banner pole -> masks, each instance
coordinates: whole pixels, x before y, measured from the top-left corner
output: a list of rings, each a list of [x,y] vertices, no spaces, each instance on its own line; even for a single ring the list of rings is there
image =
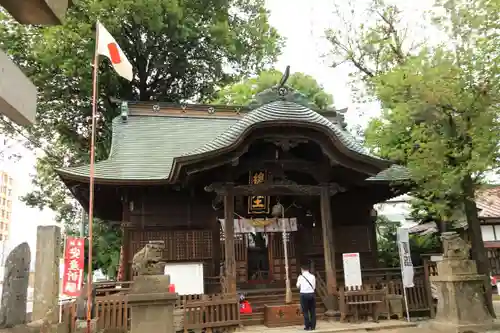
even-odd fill
[[[401,279],[403,291],[403,295],[406,312],[407,321],[410,322],[410,317],[408,305],[407,291],[405,286],[404,271],[404,250],[402,247],[402,243],[400,233],[401,235],[401,228],[398,228],[397,233],[397,243],[399,255],[400,263]]]
[[[406,290],[407,288],[403,286],[403,291],[406,313],[407,321],[410,322],[410,317],[408,305],[407,290]]]
[[[95,55],[94,53],[93,70],[92,95],[92,114],[91,133],[90,156],[89,185],[89,198],[88,221],[89,224],[88,229],[88,264],[87,287],[87,333],[91,333],[92,297],[92,289],[93,275],[92,268],[93,226],[94,191],[94,178],[95,156],[96,117],[97,111],[97,93],[98,71],[98,65],[99,55],[98,51],[99,35],[99,24],[96,24]]]
[[[66,259],[67,235],[64,235],[63,238],[64,245],[63,246],[63,265],[65,265]],[[59,314],[59,323],[63,322],[62,321],[62,308],[63,306],[60,301],[60,297],[58,295]],[[65,273],[66,267],[63,266],[63,276]],[[64,284],[62,287],[62,295],[64,295]],[[60,273],[60,263],[59,261],[57,268],[58,267]],[[61,278],[60,276],[59,279],[63,281],[64,281],[64,276]]]

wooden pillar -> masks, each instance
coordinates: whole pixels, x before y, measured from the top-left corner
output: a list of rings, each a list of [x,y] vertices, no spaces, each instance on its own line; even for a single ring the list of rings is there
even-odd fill
[[[128,263],[131,259],[130,252],[130,229],[126,227],[123,227],[122,230],[123,262],[124,268],[123,266],[124,281],[131,281],[132,279],[132,273],[130,267],[132,266]]]
[[[220,250],[221,246],[220,239],[220,226],[217,217],[214,217],[214,219],[212,227],[212,259],[214,274],[214,276],[220,276],[221,272],[220,259],[221,252]]]
[[[329,295],[333,295],[336,291],[337,287],[335,263],[335,256],[334,239],[331,212],[331,207],[329,189],[327,185],[321,188],[320,202],[322,225],[322,231],[324,250],[326,280],[327,290]]]
[[[128,264],[131,259],[131,244],[130,232],[131,214],[130,203],[128,200],[124,200],[123,203],[122,226],[122,235],[123,265],[124,265],[123,270],[124,275],[123,280],[127,281],[133,280],[132,279],[131,265]]]
[[[370,268],[379,268],[378,259],[378,251],[377,230],[377,212],[374,207],[370,211],[370,223],[371,241],[370,239],[371,246],[371,250],[373,266]]]
[[[224,197],[224,220],[225,226],[224,230],[225,236],[225,273],[227,293],[230,294],[236,294],[236,271],[235,248],[234,221],[234,194],[230,188]]]

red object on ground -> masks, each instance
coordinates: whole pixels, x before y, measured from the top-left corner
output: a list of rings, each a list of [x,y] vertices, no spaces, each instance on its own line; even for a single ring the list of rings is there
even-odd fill
[[[240,314],[250,314],[252,313],[252,309],[248,301],[245,300],[240,303]]]
[[[171,293],[175,293],[175,286],[174,284],[170,284],[169,287],[169,292]]]

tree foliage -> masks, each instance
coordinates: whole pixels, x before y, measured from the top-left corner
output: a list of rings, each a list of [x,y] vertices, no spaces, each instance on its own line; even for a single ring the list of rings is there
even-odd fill
[[[115,74],[106,61],[101,61],[100,66],[96,151],[96,161],[105,159],[109,152],[111,141],[111,121],[119,112],[110,102],[110,97],[128,100],[153,100],[170,102],[199,101],[213,94],[216,87],[224,86],[243,76],[258,72],[276,60],[282,41],[275,29],[269,25],[268,14],[263,5],[263,0],[240,1],[199,0],[195,1],[146,0],[126,1],[104,0],[79,0],[73,2],[63,25],[52,27],[27,27],[16,23],[4,13],[0,13],[0,48],[9,54],[39,89],[36,125],[26,129],[16,128],[47,153],[37,161],[37,175],[33,181],[36,189],[23,199],[29,206],[48,207],[57,212],[57,219],[66,223],[71,231],[79,215],[78,208],[54,172],[55,167],[88,163],[91,112],[92,66],[95,22],[97,17],[115,38],[135,68],[133,83],[126,82]],[[95,241],[95,254],[110,250],[104,242]],[[98,265],[106,270],[109,260],[100,258]],[[5,131],[12,130],[11,126],[6,126]],[[96,231],[108,229],[97,227]],[[102,234],[97,237],[108,237]]]
[[[257,76],[246,78],[239,82],[225,87],[217,92],[213,103],[227,105],[248,105],[255,96],[255,95],[278,84],[282,77],[283,73],[274,69],[260,72]],[[320,110],[325,110],[333,104],[333,99],[332,95],[325,92],[323,87],[312,77],[308,75],[299,72],[295,72],[288,77],[287,85],[301,93]]]
[[[422,200],[426,200],[433,214],[446,221],[452,220],[458,209],[466,218],[472,240],[472,253],[481,274],[489,274],[489,265],[485,254],[474,197],[475,190],[487,170],[498,167],[499,158],[498,135],[500,129],[498,104],[500,95],[499,63],[496,59],[499,45],[499,2],[491,0],[447,0],[437,3],[432,19],[435,26],[446,33],[442,44],[412,43],[405,37],[410,35],[407,27],[402,26],[402,13],[396,6],[387,4],[380,0],[374,0],[370,10],[374,21],[359,27],[347,26],[343,30],[329,31],[329,38],[334,46],[334,55],[338,61],[347,61],[355,66],[354,78],[363,84],[364,92],[378,100],[382,108],[382,115],[371,122],[366,132],[366,143],[381,155],[404,164],[409,168],[413,182],[418,186],[414,192]]]
[[[454,216],[456,209],[463,210],[463,179],[470,176],[479,182],[486,171],[498,165],[498,141],[495,133],[499,130],[498,115],[498,80],[493,79],[498,72],[498,62],[494,63],[492,50],[498,43],[491,16],[478,9],[485,6],[492,10],[495,1],[476,1],[469,4],[452,0],[436,4],[443,16],[433,16],[434,23],[447,32],[447,39],[445,44],[431,45],[424,40],[409,41],[410,28],[402,24],[403,13],[395,6],[376,0],[368,10],[370,17],[377,17],[374,21],[355,26],[345,19],[343,29],[328,31],[328,38],[335,47],[333,53],[337,64],[347,62],[352,63],[357,70],[352,74],[359,91],[365,92],[356,96],[363,98],[374,98],[380,102],[383,111],[381,116],[371,121],[366,131],[366,144],[380,155],[410,167],[413,180],[419,184],[419,189],[414,194],[432,206],[431,215],[447,220]],[[471,11],[471,6],[476,6],[477,11]]]
[[[378,216],[376,221],[377,237],[378,263],[382,267],[400,267],[400,262],[397,238],[397,229],[402,225],[398,222],[390,221],[386,216]],[[418,266],[422,264],[422,254],[436,253],[439,249],[440,243],[438,236],[435,234],[429,234],[427,235],[410,235],[409,242],[412,261],[414,266]]]

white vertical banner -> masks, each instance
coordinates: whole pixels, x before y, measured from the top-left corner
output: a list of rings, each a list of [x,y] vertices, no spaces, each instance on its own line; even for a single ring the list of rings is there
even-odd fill
[[[411,255],[409,243],[409,234],[408,229],[399,227],[397,230],[397,239],[400,261],[401,270],[403,287],[403,294],[408,322],[410,322],[410,317],[409,312],[407,295],[406,288],[414,287],[414,272],[413,265],[411,259]]]
[[[343,253],[343,259],[344,281],[344,285],[347,287],[358,288],[362,286],[362,278],[360,261],[360,257],[359,253]]]
[[[408,229],[404,228],[398,228],[397,233],[397,237],[401,268],[403,287],[408,288],[414,287],[414,271],[412,262],[411,257],[409,241],[409,234]]]

